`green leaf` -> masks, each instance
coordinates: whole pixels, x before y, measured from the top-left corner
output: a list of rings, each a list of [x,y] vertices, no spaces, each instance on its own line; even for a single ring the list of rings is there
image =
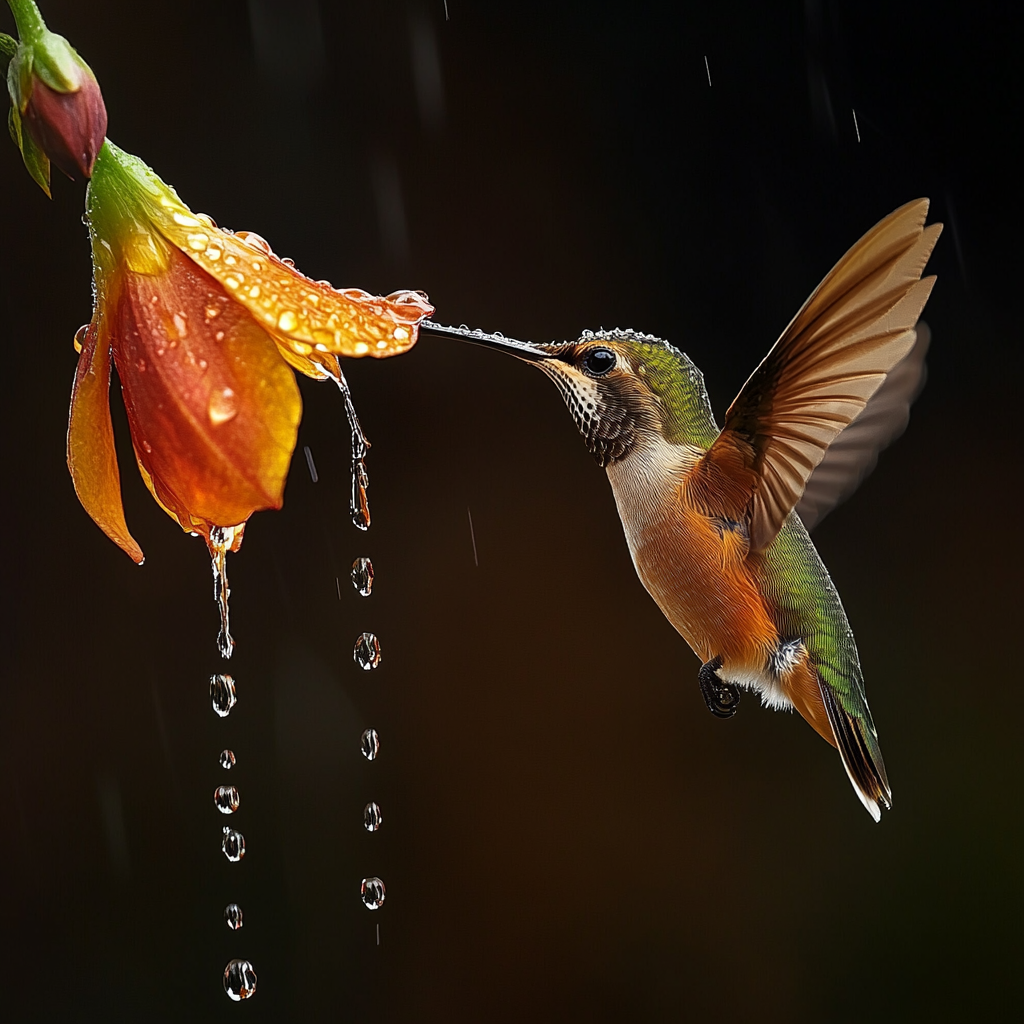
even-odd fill
[[[52,198],[50,190],[50,161],[44,152],[37,146],[28,133],[22,130],[21,119],[16,107],[12,106],[9,113],[9,126],[12,138],[21,152],[25,166],[30,176],[42,189],[48,198]]]

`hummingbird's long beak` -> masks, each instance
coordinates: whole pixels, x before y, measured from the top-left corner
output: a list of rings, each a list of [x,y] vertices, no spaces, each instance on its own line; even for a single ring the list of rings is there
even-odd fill
[[[439,335],[457,338],[464,341],[509,354],[528,362],[537,363],[552,357],[549,353],[538,347],[496,334],[489,334],[477,329],[472,330],[467,327],[454,327],[438,324],[428,320],[420,323],[420,330]]]

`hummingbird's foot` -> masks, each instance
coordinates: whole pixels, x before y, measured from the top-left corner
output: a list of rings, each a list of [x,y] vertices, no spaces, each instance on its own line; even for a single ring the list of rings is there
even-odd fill
[[[740,691],[738,687],[721,679],[716,672],[722,665],[722,656],[717,656],[701,667],[698,677],[702,695],[711,713],[719,718],[725,719],[730,718],[736,713],[740,700]]]

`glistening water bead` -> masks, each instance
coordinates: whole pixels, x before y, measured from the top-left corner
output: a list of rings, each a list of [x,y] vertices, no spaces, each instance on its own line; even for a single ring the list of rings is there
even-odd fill
[[[382,823],[382,814],[379,805],[371,801],[364,807],[364,826],[368,832],[374,832],[378,830]]]
[[[218,716],[225,717],[230,713],[237,700],[234,678],[227,674],[218,674],[210,677],[210,695],[213,709]]]
[[[219,756],[219,763],[222,768],[229,770],[235,766],[236,760],[234,753],[229,749],[223,749]]]
[[[222,851],[227,859],[232,862],[238,862],[245,856],[245,840],[243,835],[238,831],[226,826],[223,828]]]
[[[240,803],[240,799],[238,791],[234,786],[218,786],[214,791],[214,801],[215,805],[220,812],[224,814],[232,814],[237,811]]]
[[[360,748],[363,755],[367,760],[372,761],[377,757],[379,750],[379,736],[375,729],[369,728],[362,733],[360,740]]]
[[[233,959],[227,965],[224,971],[223,983],[226,994],[234,1001],[240,1001],[250,997],[255,993],[257,982],[257,976],[252,966],[248,961],[240,959]]]
[[[361,897],[364,904],[369,910],[377,910],[384,904],[386,894],[384,884],[380,878],[372,876],[361,881]]]
[[[379,666],[381,659],[380,645],[376,635],[371,632],[364,632],[357,640],[354,647],[353,656],[355,663],[367,671],[375,669]]]
[[[353,587],[363,598],[371,595],[374,578],[374,572],[371,560],[367,557],[359,557],[352,564],[350,576]]]
[[[232,930],[239,930],[243,925],[243,911],[237,903],[232,903],[227,905],[224,911],[224,916],[227,927]]]

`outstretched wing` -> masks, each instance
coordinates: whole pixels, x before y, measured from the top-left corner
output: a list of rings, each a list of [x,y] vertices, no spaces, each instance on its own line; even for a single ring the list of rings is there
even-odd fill
[[[929,327],[922,320],[916,326],[916,340],[909,354],[892,370],[861,412],[832,442],[818,466],[811,473],[802,496],[795,508],[809,532],[835,508],[851,496],[865,477],[874,469],[879,453],[903,433],[909,421],[910,407],[923,388],[927,374],[925,361],[931,337]]]
[[[907,204],[888,216],[854,245],[819,285],[748,380],[728,410],[722,432],[702,460],[708,473],[747,498],[752,550],[762,550],[772,542],[834,439],[856,418],[893,369],[907,356],[915,342],[915,326],[935,280],[920,277],[940,232],[941,224],[923,227],[929,204],[926,198]]]

